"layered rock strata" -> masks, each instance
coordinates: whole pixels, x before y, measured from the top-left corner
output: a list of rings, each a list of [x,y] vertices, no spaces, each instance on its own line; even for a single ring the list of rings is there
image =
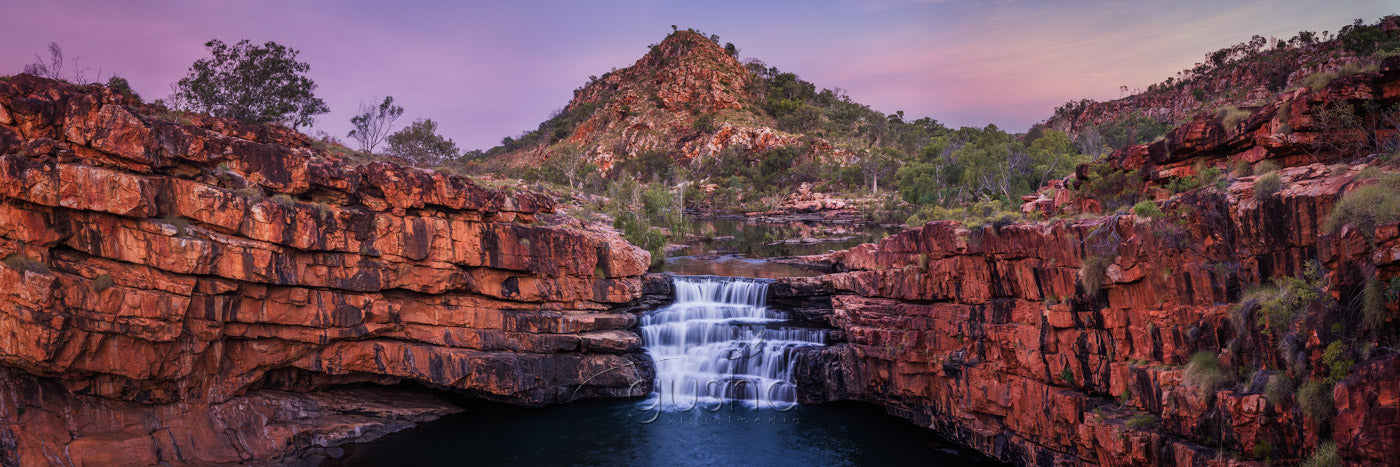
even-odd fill
[[[805,353],[799,364],[800,395],[808,404],[836,400],[866,400],[998,459],[1021,464],[1222,465],[1305,458],[1329,437],[1347,462],[1380,466],[1400,457],[1394,433],[1400,424],[1400,357],[1384,343],[1394,341],[1397,303],[1382,303],[1382,325],[1361,325],[1362,288],[1370,280],[1386,285],[1400,276],[1400,227],[1393,223],[1365,231],[1349,225],[1331,233],[1323,231],[1324,220],[1345,194],[1373,182],[1361,175],[1375,160],[1346,146],[1356,135],[1310,122],[1315,110],[1335,103],[1393,105],[1400,97],[1400,60],[1391,59],[1377,72],[1339,80],[1321,91],[1302,90],[1264,107],[1231,129],[1206,116],[1169,134],[1163,142],[1124,148],[1108,158],[1117,170],[1138,171],[1148,182],[1142,193],[1159,199],[1164,216],[1117,214],[968,229],[955,222],[936,222],[823,258],[844,272],[819,277],[784,280],[773,286],[776,301],[824,297],[830,304],[829,324],[840,331],[846,342]],[[1308,308],[1300,321],[1282,329],[1246,292],[1275,278],[1300,276],[1316,261],[1334,305]],[[1359,360],[1332,389],[1335,413],[1307,417],[1296,394],[1268,397],[1269,381],[1289,368],[1296,378],[1289,387],[1325,379],[1342,364],[1323,350],[1336,341]],[[1223,185],[1174,194],[1159,188],[1167,180],[1264,160],[1279,162],[1280,190],[1255,194],[1258,176],[1239,176]],[[1049,193],[1031,200],[1026,210],[1050,215],[1102,212],[1098,200],[1084,199],[1067,184],[1055,184]],[[1227,382],[1210,391],[1188,381],[1186,367],[1192,356],[1202,351],[1217,357]],[[1285,333],[1293,337],[1282,353],[1278,341]]]
[[[631,313],[614,309],[638,298],[649,255],[611,233],[586,230],[552,215],[553,201],[540,195],[489,190],[462,178],[380,163],[353,167],[326,157],[308,137],[274,126],[253,126],[144,106],[106,88],[75,86],[22,75],[0,80],[0,346],[0,364],[8,369],[7,381],[37,381],[0,385],[0,458],[83,464],[91,451],[73,448],[91,442],[140,444],[153,462],[197,463],[267,460],[306,443],[304,430],[270,430],[271,448],[229,448],[227,440],[172,431],[163,438],[112,420],[139,419],[146,427],[186,423],[185,413],[214,418],[231,404],[261,413],[321,396],[286,396],[356,383],[411,383],[469,396],[521,404],[559,403],[582,398],[644,395],[652,378]],[[424,402],[417,414],[391,414],[386,420],[412,420],[442,412],[441,406]],[[223,422],[253,426],[279,419],[240,414]],[[342,435],[321,430],[315,436],[327,445]],[[42,394],[26,393],[24,387],[43,387]]]

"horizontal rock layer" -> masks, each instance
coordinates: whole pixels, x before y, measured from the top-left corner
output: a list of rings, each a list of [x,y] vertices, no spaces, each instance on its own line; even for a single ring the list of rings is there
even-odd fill
[[[545,196],[485,189],[467,179],[381,163],[353,167],[326,157],[304,135],[271,126],[252,126],[140,105],[105,88],[73,86],[23,75],[0,80],[0,259],[0,363],[20,379],[39,377],[43,386],[68,396],[19,394],[16,384],[0,386],[0,398],[25,399],[28,405],[0,404],[0,427],[24,425],[42,413],[58,413],[55,400],[72,406],[63,430],[10,430],[14,458],[83,463],[108,459],[73,447],[93,439],[149,446],[148,431],[111,429],[105,415],[178,422],[183,415],[242,403],[275,410],[276,399],[305,400],[280,391],[312,391],[352,383],[414,383],[487,399],[526,404],[558,403],[588,397],[638,396],[650,391],[651,366],[641,351],[633,314],[618,308],[638,298],[649,255],[612,233],[586,230],[553,213],[553,202]],[[191,435],[156,441],[153,462],[199,463],[267,459],[284,455],[307,440],[229,451],[227,439]],[[278,436],[305,437],[292,430]]]
[[[1195,167],[1280,160],[1282,189],[1273,196],[1254,196],[1254,176],[1239,177],[1222,190],[1206,189],[1163,198],[1163,220],[1125,214],[967,229],[954,222],[936,222],[822,258],[844,272],[813,278],[784,279],[772,287],[775,302],[810,302],[816,296],[830,299],[828,321],[846,341],[802,355],[797,380],[802,401],[860,400],[872,402],[996,458],[1021,464],[1201,465],[1306,458],[1322,440],[1333,439],[1348,462],[1380,465],[1400,457],[1394,434],[1400,423],[1400,402],[1395,391],[1400,360],[1393,350],[1377,348],[1335,387],[1336,415],[1327,422],[1305,418],[1291,395],[1276,403],[1263,396],[1263,382],[1283,364],[1260,313],[1243,312],[1244,322],[1231,322],[1247,289],[1275,278],[1301,275],[1309,262],[1319,261],[1340,312],[1310,312],[1298,331],[1310,377],[1324,378],[1323,348],[1361,328],[1357,308],[1363,283],[1370,277],[1385,283],[1400,275],[1400,229],[1393,223],[1365,233],[1348,226],[1328,235],[1320,227],[1340,198],[1355,187],[1366,156],[1317,142],[1340,136],[1306,126],[1298,109],[1330,102],[1367,101],[1389,107],[1400,99],[1400,61],[1389,59],[1379,72],[1338,81],[1318,94],[1302,91],[1287,98],[1294,110],[1286,117],[1274,116],[1280,105],[1265,106],[1235,129],[1225,130],[1217,120],[1203,119],[1168,134],[1166,142],[1125,148],[1108,159],[1122,170],[1145,170],[1149,181],[1194,174]],[[1207,395],[1184,381],[1187,359],[1202,350],[1217,354],[1235,383]],[[1052,214],[1086,204],[1060,184],[1061,194],[1030,200],[1044,205],[1028,209]],[[1093,258],[1103,258],[1101,288],[1086,287],[1080,273]],[[1292,135],[1279,135],[1267,125],[1281,118],[1292,123]],[[1398,304],[1385,305],[1391,334]],[[1327,166],[1312,160],[1342,162]]]

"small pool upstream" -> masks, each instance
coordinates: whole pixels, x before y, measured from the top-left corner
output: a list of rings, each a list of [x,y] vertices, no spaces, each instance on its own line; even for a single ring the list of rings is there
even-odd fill
[[[692,222],[690,238],[685,244],[669,250],[663,263],[653,268],[655,272],[670,272],[685,275],[706,275],[758,278],[816,276],[819,272],[767,260],[776,257],[815,255],[846,249],[864,243],[875,242],[899,230],[895,228],[856,224],[828,224],[812,222],[769,223],[729,218],[714,219],[697,219]]]

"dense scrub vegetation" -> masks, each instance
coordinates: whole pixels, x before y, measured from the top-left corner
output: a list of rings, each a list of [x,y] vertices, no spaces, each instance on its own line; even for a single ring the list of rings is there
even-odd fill
[[[1400,54],[1400,32],[1386,29],[1385,24],[1398,21],[1395,16],[1388,16],[1373,24],[1366,24],[1360,19],[1339,29],[1335,35],[1329,32],[1301,31],[1287,39],[1274,39],[1256,35],[1249,40],[1204,54],[1203,60],[1163,81],[1134,90],[1125,100],[1111,103],[1100,103],[1090,99],[1071,101],[1055,109],[1051,121],[1065,122],[1078,119],[1088,112],[1095,111],[1093,122],[1076,129],[1077,140],[1087,153],[1097,153],[1130,144],[1150,141],[1199,112],[1218,113],[1230,120],[1244,114],[1241,109],[1264,104],[1275,95],[1303,87],[1319,89],[1338,77],[1374,70],[1381,59]],[[1139,109],[1164,105],[1186,106],[1189,111],[1166,114],[1142,115]],[[1310,74],[1299,74],[1298,69],[1323,69]],[[1256,91],[1260,86],[1271,95],[1260,96]],[[1114,110],[1112,104],[1124,104]]]

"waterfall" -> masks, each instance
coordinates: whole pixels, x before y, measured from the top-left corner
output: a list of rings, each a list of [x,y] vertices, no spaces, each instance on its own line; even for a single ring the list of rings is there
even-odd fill
[[[796,349],[824,344],[825,330],[784,326],[786,315],[766,308],[768,281],[754,279],[700,276],[690,277],[678,276],[673,279],[676,300],[672,305],[649,312],[642,317],[640,325],[644,346],[657,365],[652,400],[664,411],[681,411],[698,407],[714,409],[724,402],[739,402],[751,408],[786,408],[795,403],[796,395],[792,376]]]

